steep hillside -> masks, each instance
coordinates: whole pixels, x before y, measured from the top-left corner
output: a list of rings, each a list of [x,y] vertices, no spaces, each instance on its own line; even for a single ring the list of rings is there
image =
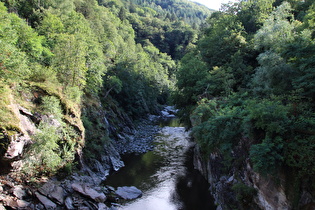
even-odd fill
[[[217,203],[224,209],[313,209],[315,190],[314,184],[315,166],[313,161],[315,152],[314,84],[314,27],[314,12],[315,6],[313,1],[281,1],[265,0],[263,1],[243,1],[230,5],[223,11],[213,13],[207,22],[209,26],[204,29],[202,38],[198,40],[197,46],[183,57],[177,75],[177,83],[178,91],[175,96],[176,105],[181,109],[182,119],[191,124],[193,136],[197,143],[196,167],[200,169],[209,180]]]
[[[182,57],[189,45],[193,45],[197,32],[182,20],[170,20],[161,16],[169,14],[167,10],[155,11],[141,4],[135,6],[136,11],[129,11],[131,2],[119,1],[106,2],[69,0],[64,1],[29,1],[25,0],[11,1],[2,0],[0,4],[0,114],[1,191],[5,194],[1,204],[15,208],[24,207],[18,197],[13,192],[17,183],[37,192],[27,194],[40,200],[46,193],[35,191],[45,177],[55,176],[62,178],[77,172],[76,179],[87,180],[79,171],[90,175],[92,183],[98,183],[111,172],[123,166],[117,145],[136,133],[134,121],[142,118],[149,114],[156,114],[167,101],[170,93],[174,88],[176,65],[172,57],[178,59]],[[157,38],[157,30],[166,40],[175,35],[185,39],[174,42],[170,40],[161,46],[164,41]],[[10,205],[17,199],[20,203]],[[140,24],[142,28],[137,28],[135,24]]]

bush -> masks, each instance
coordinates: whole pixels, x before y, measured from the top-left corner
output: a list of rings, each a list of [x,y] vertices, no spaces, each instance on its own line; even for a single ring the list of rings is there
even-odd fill
[[[45,67],[35,63],[33,63],[31,67],[31,71],[30,80],[36,82],[44,82],[48,81],[55,82],[56,84],[57,80],[56,73],[54,69],[50,67]]]
[[[244,205],[248,204],[252,202],[254,196],[256,196],[257,192],[256,188],[250,187],[242,183],[237,183],[232,186],[232,190],[236,193],[236,197],[237,201],[238,201]]]
[[[290,142],[286,145],[284,155],[285,153],[285,161],[287,165],[297,169],[299,177],[300,176],[307,176],[314,177],[315,175],[315,161],[314,163],[315,157],[315,137],[313,136],[297,135],[294,140]]]
[[[195,126],[193,128],[192,133],[194,137],[205,153],[218,152],[224,154],[226,158],[230,158],[230,152],[233,146],[237,145],[241,136],[241,121],[239,115],[241,114],[239,109],[227,107],[221,107],[213,102],[207,103],[207,102],[199,105],[195,111],[193,117]]]
[[[270,135],[277,134],[282,134],[287,131],[288,125],[290,121],[288,117],[289,109],[288,107],[281,104],[281,102],[274,100],[270,100],[266,99],[262,100],[255,99],[253,100],[247,100],[245,109],[247,113],[243,123],[251,122],[255,128],[264,130],[266,134]]]
[[[24,167],[25,172],[30,175],[36,174],[41,172],[45,174],[48,173],[52,173],[56,171],[60,166],[62,160],[59,154],[59,146],[57,143],[60,138],[56,128],[52,126],[47,123],[41,123],[39,126],[39,131],[34,135],[34,139],[35,143],[31,147],[29,152],[27,156],[27,162]]]
[[[59,99],[53,96],[44,96],[42,99],[41,109],[43,114],[49,115],[53,115],[55,119],[60,120],[62,117],[62,113]]]
[[[251,146],[250,151],[250,158],[253,163],[253,167],[255,171],[260,173],[263,175],[271,174],[275,172],[283,162],[283,154],[282,156],[283,144],[281,137],[277,137],[273,140],[268,138],[266,139],[260,144],[255,145]]]

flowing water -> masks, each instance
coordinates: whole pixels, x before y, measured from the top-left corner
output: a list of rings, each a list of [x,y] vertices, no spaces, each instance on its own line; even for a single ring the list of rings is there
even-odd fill
[[[177,127],[176,119],[166,124],[172,126],[165,126],[165,123],[162,123],[163,128],[157,134],[154,141],[154,150],[140,155],[128,155],[123,158],[126,166],[116,173],[107,178],[106,184],[116,187],[121,186],[135,186],[143,192],[143,197],[124,203],[118,209],[129,210],[209,210],[216,209],[213,203],[213,200],[208,190],[209,185],[199,172],[193,169],[192,157],[193,153],[193,144],[189,138],[189,133],[185,131],[185,127]]]

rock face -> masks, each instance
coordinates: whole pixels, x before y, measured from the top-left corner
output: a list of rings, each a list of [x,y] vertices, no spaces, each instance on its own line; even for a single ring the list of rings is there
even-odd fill
[[[209,190],[213,196],[218,207],[217,209],[232,209],[231,206],[237,206],[241,205],[241,208],[250,209],[256,209],[273,210],[277,209],[286,210],[293,210],[292,201],[286,193],[285,186],[289,186],[286,182],[286,176],[283,174],[278,174],[279,179],[276,181],[271,177],[264,177],[254,171],[249,163],[248,159],[245,160],[242,167],[234,168],[230,170],[228,176],[226,175],[226,171],[221,171],[224,167],[222,159],[218,154],[211,154],[206,161],[202,155],[201,156],[200,148],[196,145],[194,156],[194,167],[199,170],[209,182],[211,186]],[[233,186],[240,183],[249,188],[247,189],[254,189],[257,193],[256,195],[252,194],[250,200],[245,201],[248,203],[243,203],[236,199],[237,195],[235,191],[233,191]],[[309,192],[304,190],[300,197],[299,207],[305,206],[306,207],[314,205],[314,199]]]
[[[256,190],[257,188],[257,198],[256,196],[255,201],[260,207],[260,208],[268,210],[276,209],[280,209],[287,210],[292,209],[291,204],[290,206],[290,201],[287,196],[286,196],[284,187],[284,183],[278,184],[272,179],[267,177],[264,177],[254,172],[250,165],[248,163],[247,168],[247,175],[245,176],[247,183],[250,183]]]
[[[105,115],[105,111],[100,111],[99,117],[104,120],[104,130],[107,134],[111,132],[111,140],[104,145],[104,154],[98,155],[98,159],[89,160],[88,164],[86,164],[82,154],[82,150],[77,151],[78,160],[80,164],[80,172],[71,174],[68,178],[57,182],[55,178],[41,180],[42,185],[37,189],[27,186],[27,180],[21,180],[17,175],[23,163],[23,150],[25,146],[31,142],[31,136],[36,133],[36,128],[35,124],[43,120],[48,120],[51,125],[58,127],[59,125],[50,119],[44,116],[35,116],[28,110],[17,105],[12,104],[15,114],[19,116],[21,130],[10,139],[10,145],[6,153],[6,161],[15,169],[10,171],[5,178],[0,175],[0,208],[21,209],[105,209],[117,209],[114,207],[108,208],[107,203],[114,203],[120,199],[134,199],[142,196],[142,192],[134,187],[122,187],[116,190],[111,187],[100,187],[102,183],[111,172],[118,170],[125,165],[121,160],[121,154],[134,152],[139,153],[146,152],[154,147],[151,144],[154,135],[160,128],[150,120],[144,120],[136,129],[132,126],[122,126],[122,132],[117,132],[117,126],[110,125]],[[65,122],[68,124],[75,125],[67,121]],[[16,181],[8,182],[7,179]],[[158,119],[159,115],[153,118]],[[78,133],[83,135],[83,131]],[[11,179],[10,175],[14,175]]]
[[[30,135],[34,135],[36,131],[36,127],[34,123],[29,119],[34,116],[26,109],[16,104],[12,103],[11,103],[10,107],[11,106],[12,110],[19,120],[19,127],[21,131],[19,134],[14,135],[10,137],[10,143],[6,152],[4,156],[4,158],[9,159],[15,159],[21,156],[25,145],[31,142],[31,140]]]
[[[123,187],[118,187],[115,193],[120,197],[127,200],[130,200],[138,198],[142,196],[142,191],[133,186],[129,187],[125,186]]]

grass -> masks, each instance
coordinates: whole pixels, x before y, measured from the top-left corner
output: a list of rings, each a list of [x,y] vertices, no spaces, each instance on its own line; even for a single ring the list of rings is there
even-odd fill
[[[15,131],[19,132],[20,131],[19,124],[20,121],[18,117],[14,112],[13,105],[13,98],[12,91],[8,84],[7,84],[2,80],[0,80],[0,93],[1,97],[0,102],[0,128],[6,131],[10,134],[11,132],[8,131]]]

